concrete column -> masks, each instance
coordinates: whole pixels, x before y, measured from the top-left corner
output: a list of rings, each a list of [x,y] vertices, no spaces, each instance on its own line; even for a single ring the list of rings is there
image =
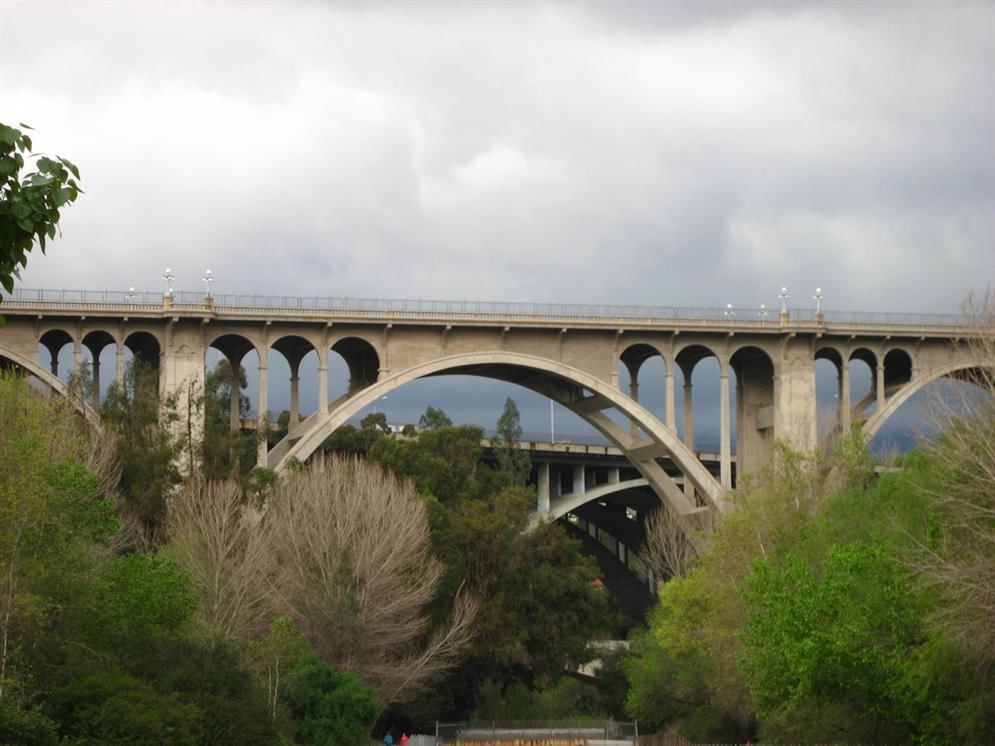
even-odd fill
[[[265,468],[267,464],[267,430],[266,415],[268,407],[268,369],[265,362],[261,361],[258,369],[259,381],[257,427],[259,436],[257,466]]]
[[[731,489],[731,433],[729,387],[728,364],[724,362],[720,378],[720,484],[727,489]]]
[[[582,463],[573,467],[573,483],[572,494],[577,495],[582,494],[586,491],[585,480],[585,469]]]
[[[785,440],[793,449],[808,453],[818,445],[815,387],[815,362],[811,353],[810,342],[804,338],[794,337],[785,340],[781,357],[776,363],[776,378],[773,421],[774,427],[773,438]]]
[[[237,380],[237,372],[238,368],[235,366],[231,366],[233,372],[230,389],[229,407],[230,421],[230,431],[238,431],[240,428],[240,389]]]
[[[540,515],[548,513],[550,509],[550,466],[549,462],[540,462],[537,465],[537,511]]]
[[[80,344],[74,344],[74,371],[78,372],[80,369],[82,361],[82,352]]]
[[[92,405],[95,407],[99,406],[100,402],[100,366],[99,355],[95,354],[93,358],[93,373],[92,386]]]
[[[124,349],[122,345],[118,345],[116,352],[116,364],[115,379],[119,387],[123,387],[125,376],[125,362]]]
[[[318,349],[319,366],[318,367],[318,406],[319,418],[327,414],[328,406],[328,349],[323,346]]]
[[[290,393],[290,406],[289,413],[288,432],[292,432],[299,423],[299,360],[291,362]]]
[[[638,403],[638,395],[639,385],[637,380],[634,377],[630,382],[630,397],[634,401]],[[638,425],[634,420],[630,420],[630,433],[633,438],[638,438]]]
[[[618,467],[614,467],[609,469],[608,474],[608,482],[612,484],[617,484],[620,480],[620,471]]]
[[[689,449],[694,450],[693,402],[692,395],[692,383],[689,381],[683,385],[684,397],[683,407],[684,413],[684,421],[683,425],[684,433],[684,443]]]
[[[49,347],[50,356],[51,354],[50,367],[50,371],[54,376],[58,377],[58,357],[56,353]]]
[[[843,361],[840,371],[839,382],[839,420],[841,431],[844,436],[848,435],[852,425],[851,421],[852,411],[850,384],[850,376],[849,361]]]
[[[619,541],[617,543],[617,557],[623,564],[627,564],[627,547]]]
[[[665,415],[667,427],[672,430],[676,430],[676,402],[674,382],[674,377],[672,372],[669,368],[666,375],[665,388]]]
[[[883,408],[885,403],[885,368],[883,360],[879,360],[876,369],[876,410],[880,412]]]
[[[559,471],[551,466],[550,469],[550,498],[551,500],[560,496],[561,494],[561,475]]]

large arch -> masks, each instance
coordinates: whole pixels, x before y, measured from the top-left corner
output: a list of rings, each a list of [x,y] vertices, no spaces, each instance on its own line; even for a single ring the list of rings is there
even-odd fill
[[[100,430],[101,426],[98,414],[90,405],[76,397],[70,397],[67,384],[35,362],[22,355],[0,345],[0,359],[7,360],[36,378],[55,393],[62,396],[71,402],[93,428]]]
[[[273,449],[269,466],[281,472],[292,459],[304,460],[317,450],[326,437],[357,412],[401,385],[426,376],[448,374],[478,375],[518,384],[551,398],[584,419],[619,448],[664,502],[681,515],[688,516],[726,510],[725,491],[676,435],[644,408],[604,381],[571,366],[532,355],[502,351],[448,356],[420,364],[372,383],[332,404],[327,413],[303,423],[293,444]],[[687,495],[655,460],[669,455],[698,495]],[[613,408],[636,425],[637,436],[611,420],[604,412]]]
[[[992,362],[978,359],[955,362],[932,370],[911,381],[886,400],[884,407],[874,412],[863,425],[862,432],[865,438],[869,442],[897,410],[916,393],[926,385],[940,378],[964,371],[975,369],[984,369],[993,370]]]
[[[651,486],[645,478],[637,478],[611,483],[605,483],[579,494],[571,494],[562,497],[551,504],[549,512],[533,514],[533,524],[541,519],[556,520],[565,516],[569,513],[590,502],[603,499],[611,495],[639,487]]]

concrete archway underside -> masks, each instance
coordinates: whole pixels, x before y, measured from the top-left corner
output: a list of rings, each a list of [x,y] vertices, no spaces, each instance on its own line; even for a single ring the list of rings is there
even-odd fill
[[[979,358],[974,360],[956,362],[935,369],[908,382],[886,400],[884,407],[874,413],[864,422],[861,431],[866,441],[870,442],[877,433],[898,410],[905,403],[914,395],[923,389],[926,385],[943,377],[957,377],[956,374],[972,370],[984,369],[991,373],[995,371],[990,360],[986,362]]]
[[[0,346],[0,359],[4,359],[12,363],[25,372],[38,380],[53,392],[69,400],[73,405],[85,418],[92,428],[101,430],[99,415],[92,407],[76,397],[70,397],[67,385],[55,375],[41,367],[38,363],[27,358],[23,355]]]
[[[589,423],[621,450],[661,500],[685,518],[726,510],[725,491],[685,444],[650,412],[606,382],[571,366],[528,354],[495,351],[448,356],[430,361],[384,377],[363,389],[332,402],[325,413],[315,412],[269,453],[268,466],[281,472],[292,459],[306,460],[318,449],[327,436],[361,410],[397,387],[423,377],[448,374],[475,375],[517,384],[553,399]],[[655,460],[668,456],[681,470],[695,492],[687,494]],[[637,436],[614,422],[605,412],[613,409],[634,425]]]

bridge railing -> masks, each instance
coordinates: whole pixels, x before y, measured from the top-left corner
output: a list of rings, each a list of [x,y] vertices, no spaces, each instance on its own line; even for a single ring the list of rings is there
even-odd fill
[[[299,296],[276,296],[249,294],[220,294],[212,296],[213,307],[218,310],[275,310],[317,312],[350,312],[392,314],[435,314],[453,316],[542,317],[566,319],[602,319],[647,321],[718,322],[776,327],[779,323],[778,310],[748,308],[575,304],[456,300]],[[4,303],[79,304],[136,307],[147,310],[163,307],[162,291],[77,290],[16,288],[12,295],[3,298]],[[886,325],[960,327],[974,325],[970,317],[956,314],[883,313],[847,311],[826,311],[819,315],[814,309],[792,308],[790,314],[791,322],[851,325]],[[195,291],[174,291],[171,296],[175,307],[204,307],[205,293]]]

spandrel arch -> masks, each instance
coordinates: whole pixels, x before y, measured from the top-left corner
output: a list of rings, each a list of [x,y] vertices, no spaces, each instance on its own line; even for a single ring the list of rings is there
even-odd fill
[[[308,428],[302,427],[294,443],[272,449],[269,466],[281,471],[293,459],[304,460],[317,450],[326,437],[350,417],[399,386],[422,377],[449,374],[477,375],[518,384],[551,398],[584,419],[621,450],[663,501],[667,502],[677,513],[688,517],[726,509],[725,491],[676,435],[645,409],[606,382],[576,368],[535,356],[509,352],[490,352],[446,356],[385,377],[350,396],[343,397],[331,405],[326,416],[312,419]],[[681,470],[694,491],[687,495],[655,460],[669,456]],[[608,417],[606,411],[615,409],[634,423],[640,435],[635,437]]]

